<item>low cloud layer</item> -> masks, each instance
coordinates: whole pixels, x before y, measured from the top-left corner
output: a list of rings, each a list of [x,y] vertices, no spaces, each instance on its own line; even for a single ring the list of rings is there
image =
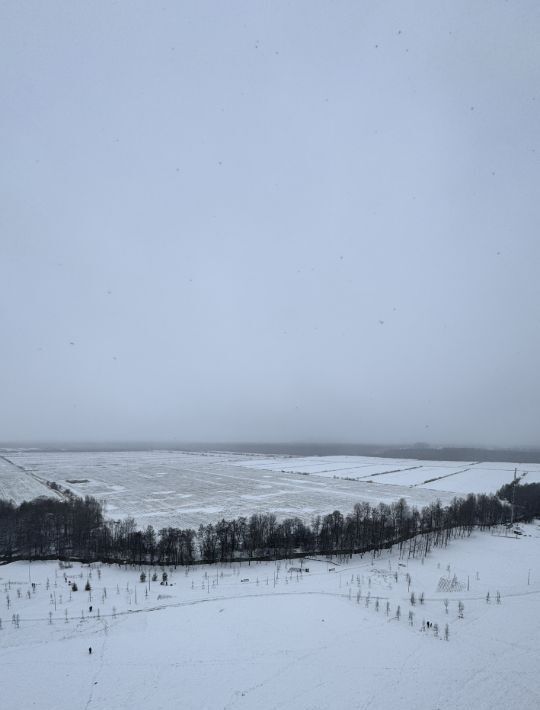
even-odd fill
[[[537,444],[540,407],[539,155],[540,13],[537,3],[311,3],[177,3],[166,1],[155,6],[140,2],[95,6],[54,2],[4,3],[1,9],[2,160],[0,225],[1,297],[0,440],[357,441],[516,445]]]

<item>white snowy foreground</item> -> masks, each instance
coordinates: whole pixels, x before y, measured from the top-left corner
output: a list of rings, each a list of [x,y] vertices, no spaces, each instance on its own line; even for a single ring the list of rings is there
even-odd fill
[[[58,562],[14,563],[0,567],[1,600],[0,665],[2,710],[62,710],[281,709],[350,709],[481,710],[536,709],[540,707],[540,525],[523,526],[524,536],[505,537],[481,531],[431,552],[425,560],[400,558],[397,548],[375,559],[356,556],[346,562],[305,560],[302,572],[288,570],[301,565],[300,561],[168,568],[168,586],[158,582],[141,582],[139,569],[94,565],[61,569]],[[422,620],[438,625],[438,638],[433,627],[422,632]],[[80,589],[70,594],[69,581],[75,581]],[[458,618],[458,602],[464,604],[463,619]],[[93,590],[83,591],[88,578]],[[416,605],[409,603],[414,590]]]

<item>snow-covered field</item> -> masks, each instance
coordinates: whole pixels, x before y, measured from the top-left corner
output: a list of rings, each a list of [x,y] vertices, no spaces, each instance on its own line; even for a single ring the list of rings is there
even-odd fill
[[[333,478],[353,479],[360,482],[372,479],[380,484],[388,484],[463,494],[471,493],[495,493],[502,485],[511,481],[516,470],[523,483],[540,481],[540,464],[535,464],[433,461],[409,459],[394,459],[354,456],[298,457],[280,457],[274,456],[240,460],[236,465],[252,467],[261,470],[301,473]]]
[[[0,497],[20,501],[42,495],[56,495],[45,483],[53,481],[81,496],[88,494],[106,502],[106,514],[115,519],[133,516],[142,527],[151,524],[158,529],[168,525],[197,528],[199,524],[261,512],[274,512],[279,518],[297,516],[309,521],[316,514],[325,514],[336,509],[347,512],[360,500],[389,503],[403,497],[412,505],[423,506],[439,498],[444,505],[457,495],[473,492],[495,492],[502,484],[511,481],[515,467],[523,481],[540,480],[540,464],[526,464],[423,461],[344,456],[315,457],[261,456],[221,452],[196,453],[175,451],[68,452],[15,451],[3,452],[0,461]]]
[[[12,500],[19,503],[25,500],[30,500],[44,494],[51,495],[51,491],[30,472],[24,470],[0,454],[0,499],[8,500]]]
[[[433,550],[424,561],[399,559],[398,550],[386,551],[378,558],[356,556],[347,561],[305,560],[309,572],[288,571],[299,561],[205,566],[168,569],[168,586],[151,581],[140,582],[138,568],[75,565],[62,570],[57,562],[15,563],[0,567],[0,666],[2,678],[1,710],[82,710],[249,709],[353,709],[385,710],[396,707],[420,710],[536,710],[540,705],[540,526],[528,525],[519,539],[477,532],[470,538],[452,541],[447,548]],[[422,630],[422,621],[438,624],[438,637],[433,628]],[[464,603],[463,619],[458,618],[458,602]],[[80,590],[70,593],[70,581],[76,581]],[[414,591],[418,602],[411,607],[410,593]],[[92,592],[82,591],[88,578]]]

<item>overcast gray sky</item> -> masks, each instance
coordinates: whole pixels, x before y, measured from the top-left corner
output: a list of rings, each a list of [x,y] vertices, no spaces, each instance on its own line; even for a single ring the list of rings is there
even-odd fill
[[[1,157],[0,254],[1,259],[0,440],[223,440],[471,443],[491,445],[540,444],[540,358],[540,3],[489,0],[233,2],[3,0],[0,4]]]

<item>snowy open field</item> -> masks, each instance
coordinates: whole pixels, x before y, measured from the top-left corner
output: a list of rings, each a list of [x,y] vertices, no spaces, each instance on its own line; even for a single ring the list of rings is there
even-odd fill
[[[271,710],[414,708],[418,710],[536,710],[540,705],[540,526],[528,525],[519,539],[477,532],[469,538],[452,541],[446,549],[434,549],[424,561],[399,559],[397,550],[386,551],[377,559],[356,556],[346,562],[305,560],[309,572],[287,571],[300,562],[238,564],[169,569],[169,586],[140,581],[138,568],[77,565],[64,571],[57,562],[14,563],[0,567],[0,666],[3,676],[1,709],[88,710],[252,709]],[[424,604],[410,605],[411,592],[426,594]],[[422,631],[423,619],[439,626],[438,638],[433,628]],[[458,601],[464,604],[463,619],[458,618]],[[80,590],[70,593],[70,581],[76,581]],[[82,591],[88,578],[92,592]]]
[[[44,483],[39,480],[30,472],[24,470],[0,454],[0,499],[12,500],[19,504],[24,500],[28,500],[44,494],[51,495],[51,491],[44,486]]]
[[[422,506],[439,498],[444,505],[457,495],[473,492],[495,492],[502,484],[511,481],[515,466],[523,481],[540,480],[540,464],[519,465],[506,463],[440,462],[343,456],[323,457],[257,456],[218,452],[201,453],[158,451],[77,452],[5,451],[0,459],[0,496],[18,502],[41,495],[57,495],[46,486],[46,481],[53,481],[81,496],[90,494],[106,502],[106,512],[112,518],[134,517],[140,525],[195,527],[219,519],[272,511],[279,517],[298,516],[308,521],[316,514],[325,514],[335,509],[347,512],[360,500],[389,503],[403,497],[412,505]]]
[[[372,479],[379,484],[388,484],[433,490],[458,494],[477,493],[494,493],[504,484],[512,480],[515,468],[523,483],[540,481],[540,464],[498,463],[442,461],[433,461],[409,459],[394,459],[354,456],[297,457],[275,457],[246,458],[236,464],[242,466],[249,466],[260,470],[281,471],[310,474],[324,477],[353,479],[362,482]]]

